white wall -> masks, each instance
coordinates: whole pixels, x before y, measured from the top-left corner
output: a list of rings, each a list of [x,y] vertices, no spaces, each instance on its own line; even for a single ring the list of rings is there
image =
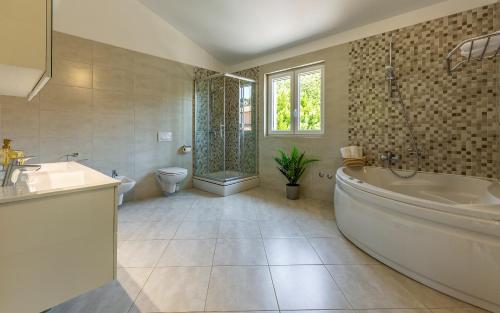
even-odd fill
[[[498,2],[500,0],[447,0],[443,2],[386,19],[336,34],[307,43],[272,53],[229,67],[227,71],[231,72],[266,64],[331,47],[352,41],[420,23],[464,11]]]
[[[195,43],[136,0],[54,0],[54,30],[132,50],[184,63],[218,71],[224,71],[224,65]]]

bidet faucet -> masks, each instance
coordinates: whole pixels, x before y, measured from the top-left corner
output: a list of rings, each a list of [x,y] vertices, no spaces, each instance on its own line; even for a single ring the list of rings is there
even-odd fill
[[[34,171],[40,170],[41,166],[41,165],[20,164],[24,161],[34,158],[32,155],[28,157],[14,158],[10,159],[9,163],[5,171],[5,175],[2,182],[2,187],[13,185],[12,178],[12,176],[15,170],[25,171],[26,169],[30,168]]]

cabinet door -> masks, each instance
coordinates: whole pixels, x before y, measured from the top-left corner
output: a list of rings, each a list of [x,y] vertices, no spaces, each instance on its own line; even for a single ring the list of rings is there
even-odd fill
[[[116,198],[114,186],[103,189],[89,190],[8,203],[0,205],[0,312],[25,313],[40,312],[111,281],[115,278],[116,258],[115,228]]]
[[[0,95],[18,96],[31,98],[35,96],[51,77],[52,73],[51,58],[52,44],[51,40],[52,34],[52,0],[2,0],[0,10],[0,46],[4,47],[0,51]]]

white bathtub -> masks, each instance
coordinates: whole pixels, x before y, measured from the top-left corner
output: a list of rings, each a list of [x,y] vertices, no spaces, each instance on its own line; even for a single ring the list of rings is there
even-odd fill
[[[336,173],[335,206],[337,223],[343,234],[364,251],[396,270],[422,283],[454,297],[494,312],[500,312],[500,183],[484,179],[456,175],[425,173],[419,173],[411,179],[399,179],[386,169],[375,167],[366,167],[358,170],[340,168]]]

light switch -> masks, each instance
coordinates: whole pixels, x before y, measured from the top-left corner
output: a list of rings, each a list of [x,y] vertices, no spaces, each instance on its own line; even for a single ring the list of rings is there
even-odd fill
[[[173,133],[169,131],[159,131],[158,134],[158,141],[161,142],[165,142],[172,141],[173,139]]]

